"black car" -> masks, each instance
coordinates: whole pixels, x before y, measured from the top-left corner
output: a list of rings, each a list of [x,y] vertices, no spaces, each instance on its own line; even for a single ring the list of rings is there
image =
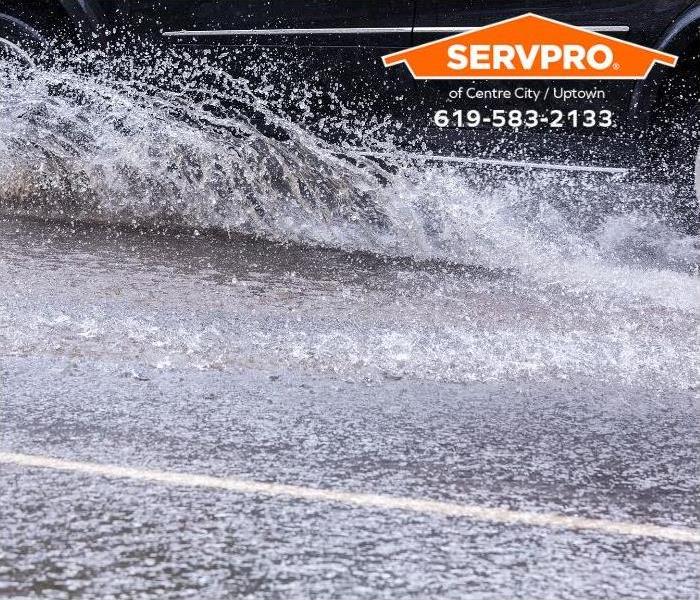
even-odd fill
[[[227,71],[277,89],[278,98],[287,102],[287,112],[300,120],[320,120],[319,114],[356,121],[354,125],[369,128],[383,122],[396,143],[417,154],[490,164],[615,172],[632,169],[668,178],[694,202],[700,192],[700,157],[698,135],[700,113],[700,2],[691,0],[385,0],[381,2],[297,0],[0,0],[0,49],[30,61],[32,51],[56,35],[79,31],[97,41],[118,26],[129,42],[141,38],[177,50],[185,60],[215,48]],[[381,56],[468,29],[490,24],[530,12],[680,56],[676,69],[657,66],[645,80],[529,81],[416,81],[405,68],[384,68]],[[517,114],[531,110],[538,126],[524,127]],[[554,85],[559,91],[545,97],[544,90]],[[580,123],[587,117],[595,122],[591,128]]]

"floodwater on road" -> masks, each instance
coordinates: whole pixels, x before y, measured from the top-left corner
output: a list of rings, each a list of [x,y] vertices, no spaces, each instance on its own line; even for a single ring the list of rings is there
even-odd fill
[[[665,191],[591,174],[508,173],[421,164],[396,152],[382,164],[350,158],[292,123],[276,120],[288,133],[283,142],[258,133],[244,118],[224,123],[180,98],[52,70],[6,84],[0,105],[0,451],[303,486],[698,530],[698,417],[700,293],[698,238],[686,234],[648,202]],[[629,598],[698,598],[697,543],[483,521],[119,480],[3,464],[0,470],[0,594],[13,598]]]
[[[605,290],[569,282],[534,282],[513,271],[451,264],[429,263],[245,239],[184,234],[159,235],[93,227],[10,220],[2,223],[2,339],[6,354],[37,353],[136,360],[153,367],[183,366],[204,369],[253,368],[334,375],[356,381],[377,382],[400,379],[456,383],[487,382],[571,381],[573,385],[592,381],[643,386],[658,392],[693,390],[697,384],[698,281],[694,275],[670,271],[620,270],[633,284]]]
[[[687,298],[597,291],[551,283],[535,285],[512,271],[428,263],[205,234],[161,234],[10,219],[1,224],[2,449],[26,454],[326,488],[698,529],[698,405],[695,380],[697,315]],[[282,499],[264,499],[4,466],[1,580],[10,598],[160,596],[183,598],[367,597],[473,598],[694,598],[698,587],[696,544],[482,522]],[[687,285],[691,294],[692,276],[666,273]]]

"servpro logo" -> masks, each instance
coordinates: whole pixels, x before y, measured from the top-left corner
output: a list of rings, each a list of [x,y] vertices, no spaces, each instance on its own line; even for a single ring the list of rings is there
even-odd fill
[[[415,79],[645,79],[656,62],[674,67],[679,59],[672,55],[568,24],[529,13],[525,15],[383,56],[385,67],[405,63]]]
[[[560,65],[565,71],[605,71],[613,65],[615,58],[613,50],[606,44],[597,44],[588,48],[579,44],[567,44],[560,46],[552,44],[535,44],[529,47],[522,44],[511,45],[501,44],[488,45],[478,44],[452,44],[446,49],[450,60],[447,65],[449,69],[456,71],[464,71],[470,68],[474,70],[487,70],[526,71],[531,72],[536,69],[544,73]]]

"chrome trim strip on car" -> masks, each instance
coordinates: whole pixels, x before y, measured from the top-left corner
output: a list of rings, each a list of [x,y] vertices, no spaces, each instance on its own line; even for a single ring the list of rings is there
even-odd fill
[[[163,31],[162,35],[168,37],[204,37],[227,36],[265,36],[288,35],[361,35],[405,33],[456,33],[472,31],[480,28],[478,27],[361,27],[357,28],[349,27],[341,28],[305,28],[249,29],[193,30]],[[615,25],[602,25],[600,26],[582,26],[582,28],[597,32],[629,32],[629,26]]]
[[[215,30],[197,30],[167,31],[163,32],[164,36],[245,36],[270,35],[321,35],[326,34],[330,35],[335,34],[375,34],[398,33],[411,33],[412,27],[388,27],[386,28],[292,28],[270,29],[237,29]]]
[[[479,29],[479,27],[415,27],[413,31],[416,33],[457,33]],[[597,32],[629,32],[629,26],[623,25],[601,25],[599,26],[581,26],[581,28]]]
[[[370,158],[406,158],[423,161],[453,163],[474,165],[552,170],[574,172],[586,172],[613,175],[627,175],[632,169],[621,167],[614,167],[590,165],[521,161],[453,156],[413,153],[409,152],[396,154],[377,152],[358,152],[353,154]]]

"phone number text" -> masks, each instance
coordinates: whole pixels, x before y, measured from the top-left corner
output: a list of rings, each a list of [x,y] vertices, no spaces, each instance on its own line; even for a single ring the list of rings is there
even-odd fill
[[[433,121],[436,126],[442,128],[472,128],[483,127],[504,128],[534,128],[538,127],[561,128],[569,127],[574,128],[609,128],[614,126],[614,116],[610,110],[572,110],[568,111],[554,110],[542,112],[537,110],[501,109],[496,109],[489,111],[483,111],[475,109],[467,110],[437,110],[433,116]]]

